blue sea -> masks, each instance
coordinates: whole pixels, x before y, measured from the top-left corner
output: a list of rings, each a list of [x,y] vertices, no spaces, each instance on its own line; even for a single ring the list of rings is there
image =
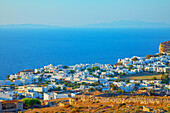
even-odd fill
[[[17,28],[18,29],[8,28],[1,28],[0,31],[0,79],[5,79],[6,75],[13,74],[25,69],[31,69],[43,67],[45,65],[51,64],[56,65],[60,64],[67,65],[71,65],[83,63],[91,63],[112,64],[116,63],[117,59],[122,58],[136,56],[145,56],[149,54],[153,54],[158,53],[158,50],[160,42],[170,40],[170,29],[85,29],[71,28],[45,29],[47,28],[35,29],[37,28],[31,29],[27,28],[23,29]]]

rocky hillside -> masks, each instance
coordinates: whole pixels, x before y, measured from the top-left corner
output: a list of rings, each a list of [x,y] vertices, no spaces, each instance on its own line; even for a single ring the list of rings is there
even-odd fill
[[[159,53],[170,53],[170,39],[169,41],[161,42],[160,46],[159,47]]]

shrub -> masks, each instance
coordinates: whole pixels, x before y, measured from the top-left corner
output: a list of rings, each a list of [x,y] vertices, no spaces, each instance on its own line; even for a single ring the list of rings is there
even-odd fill
[[[94,102],[97,103],[99,103],[99,101]]]
[[[28,98],[25,98],[21,99],[23,102],[24,108],[28,108],[32,107],[33,108],[35,104],[41,104],[40,100],[38,99]]]
[[[118,90],[114,93],[124,93],[126,92],[122,90]]]
[[[143,87],[142,86],[141,90],[147,90],[147,88]]]
[[[72,106],[68,104],[63,107],[68,108]]]
[[[147,55],[146,58],[149,59],[153,56],[150,55]]]
[[[156,80],[157,78],[156,77],[152,77],[151,80]]]
[[[69,67],[67,66],[63,66],[64,69],[67,69]]]
[[[170,111],[170,107],[165,107],[165,111],[166,109],[169,113]]]
[[[74,113],[79,111],[75,108],[74,107],[71,111],[71,113]]]

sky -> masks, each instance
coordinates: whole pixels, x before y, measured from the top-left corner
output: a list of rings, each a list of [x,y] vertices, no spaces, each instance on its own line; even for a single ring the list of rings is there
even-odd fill
[[[113,21],[125,20],[129,20],[132,21],[137,20],[151,22],[162,22],[168,24],[170,24],[170,0],[0,0],[0,25],[15,24],[34,24],[53,25],[66,27],[86,25],[88,24],[109,23]]]

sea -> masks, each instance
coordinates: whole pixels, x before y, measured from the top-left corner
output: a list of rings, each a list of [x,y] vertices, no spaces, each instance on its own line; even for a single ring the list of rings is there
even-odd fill
[[[134,29],[132,28],[128,29],[124,28],[115,29],[117,28],[112,29],[106,28],[108,29],[104,29],[98,28],[99,29],[91,28],[52,28],[54,29],[46,28],[0,28],[0,80],[6,79],[6,75],[14,74],[22,70],[27,69],[31,69],[40,68],[46,65],[51,64],[56,65],[60,64],[65,65],[73,65],[83,63],[83,64],[90,63],[112,64],[116,63],[118,59],[129,58],[134,56],[138,56],[143,57],[149,54],[154,54],[158,53],[159,44],[164,41],[170,40],[170,29],[165,28],[157,29]]]

